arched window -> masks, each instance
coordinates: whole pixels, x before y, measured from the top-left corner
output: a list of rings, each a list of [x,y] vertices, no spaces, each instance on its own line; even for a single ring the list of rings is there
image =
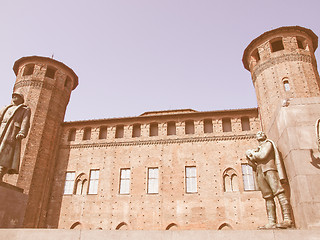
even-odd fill
[[[82,229],[82,224],[80,222],[76,222],[73,224],[72,225],[70,228],[71,229]]]
[[[124,222],[122,222],[119,224],[118,225],[116,228],[116,230],[128,230],[128,225]]]
[[[288,78],[285,78],[282,80],[284,89],[286,92],[290,91],[290,87],[289,80]]]
[[[166,228],[166,230],[178,230],[178,225],[174,223],[169,224]]]
[[[224,223],[220,225],[218,229],[219,230],[232,230],[233,229],[229,224],[225,223]]]
[[[236,174],[232,174],[231,179],[231,189],[234,193],[234,191],[239,191],[239,189],[238,178]]]
[[[234,169],[233,168],[229,168],[225,170],[223,174],[223,179],[224,191],[227,192],[232,192],[239,191],[238,177]]]
[[[75,181],[76,182],[74,192],[74,194],[78,195],[82,195],[86,193],[85,189],[87,185],[87,177],[85,173],[80,173],[77,177]]]

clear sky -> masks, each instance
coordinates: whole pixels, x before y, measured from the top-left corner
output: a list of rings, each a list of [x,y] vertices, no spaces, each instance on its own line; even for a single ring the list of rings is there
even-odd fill
[[[0,75],[1,83],[0,106],[9,104],[15,77],[12,68],[15,61],[21,57],[35,55],[50,57],[54,53],[54,58],[72,68],[79,77],[79,85],[72,93],[66,116],[66,121],[119,117],[136,116],[148,111],[168,110],[190,108],[201,111],[256,107],[256,97],[249,72],[243,68],[242,61],[243,51],[252,40],[267,31],[283,26],[297,25],[312,29],[316,34],[320,36],[320,0],[270,0],[266,1],[256,0],[132,0],[47,0],[0,0],[0,27],[1,33],[0,56]],[[319,62],[319,49],[315,55]]]

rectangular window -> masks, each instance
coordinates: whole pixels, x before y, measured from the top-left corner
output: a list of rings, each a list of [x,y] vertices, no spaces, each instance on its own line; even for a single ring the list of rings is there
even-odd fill
[[[250,131],[250,122],[248,117],[241,117],[241,121],[242,131]]]
[[[69,132],[68,137],[68,141],[75,141],[76,133],[76,129],[70,129]]]
[[[195,130],[194,129],[194,121],[190,120],[191,121],[186,121],[185,124],[185,134],[194,134]]]
[[[46,71],[45,76],[46,77],[54,79],[56,71],[56,69],[52,67],[50,67],[48,66]]]
[[[205,119],[203,123],[204,123],[204,133],[212,133],[213,131],[213,126],[212,119]]]
[[[158,136],[158,123],[151,123],[150,126],[150,130],[149,135],[152,136]]]
[[[64,193],[65,195],[69,194],[73,194],[74,186],[75,176],[75,172],[66,172],[66,177],[65,184]]]
[[[196,167],[192,166],[185,168],[186,180],[186,192],[189,193],[196,193],[197,191],[197,182]]]
[[[158,168],[148,168],[148,188],[147,193],[151,194],[155,194],[158,193],[158,184],[159,172]]]
[[[83,140],[90,140],[91,138],[91,128],[89,127],[87,128],[85,128],[84,131],[83,136]]]
[[[271,42],[271,50],[272,52],[276,52],[284,49],[284,47],[283,43],[282,38],[280,39],[278,39]]]
[[[99,173],[99,170],[90,170],[90,174],[89,187],[88,194],[97,194],[98,192]]]
[[[101,126],[100,128],[99,135],[99,139],[106,139],[107,137],[107,126]]]
[[[124,126],[122,125],[118,125],[120,126],[116,126],[115,138],[123,138],[124,136]]]
[[[255,181],[252,167],[250,165],[246,164],[243,164],[241,165],[242,169],[242,175],[243,179],[244,189],[246,191],[256,190],[255,183]]]
[[[136,125],[133,125],[132,131],[132,135],[133,139],[135,137],[140,137],[141,135],[141,124],[135,124]]]
[[[231,119],[229,118],[225,118],[223,119],[222,120],[222,126],[223,132],[231,132],[232,130],[231,123]]]
[[[130,169],[121,169],[120,172],[120,188],[119,193],[122,194],[129,194],[130,192]]]
[[[176,135],[176,123],[174,122],[168,122],[167,125],[167,135]]]

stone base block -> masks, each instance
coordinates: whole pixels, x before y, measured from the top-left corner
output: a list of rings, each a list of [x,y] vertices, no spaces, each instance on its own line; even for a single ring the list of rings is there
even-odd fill
[[[27,200],[27,195],[23,193],[23,189],[17,187],[3,182],[1,182],[0,185],[0,228],[17,228],[22,227],[24,217],[26,208]]]
[[[320,239],[320,230],[231,230],[227,231],[207,230],[166,231],[147,231],[139,230],[141,231],[101,230],[77,230],[43,229],[0,229],[0,233],[1,239],[12,240],[43,240],[41,239],[52,240],[60,239],[67,240],[106,240],[104,239],[113,240],[139,240],[143,239],[162,240],[192,240],[196,239],[207,240],[235,240],[233,239],[242,240],[302,240],[313,240]]]

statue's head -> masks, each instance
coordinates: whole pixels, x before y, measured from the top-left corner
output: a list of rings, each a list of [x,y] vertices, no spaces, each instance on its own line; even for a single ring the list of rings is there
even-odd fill
[[[18,105],[24,103],[24,96],[20,93],[14,92],[12,95],[12,100],[15,105]]]
[[[257,131],[256,138],[258,141],[263,141],[267,139],[266,135],[263,131],[259,131],[258,133]]]

